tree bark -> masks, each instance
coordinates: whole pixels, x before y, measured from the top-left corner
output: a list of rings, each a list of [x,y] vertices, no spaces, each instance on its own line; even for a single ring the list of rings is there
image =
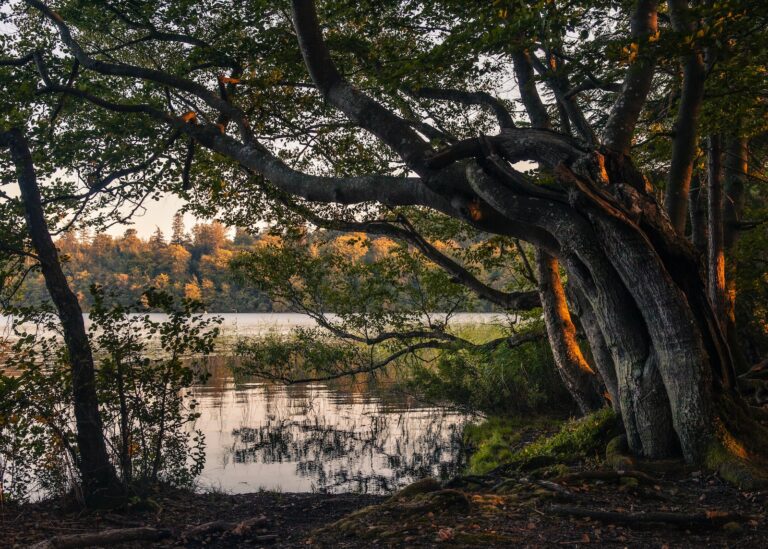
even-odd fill
[[[701,52],[694,49],[681,58],[683,69],[681,97],[675,124],[675,136],[665,195],[665,205],[674,229],[681,235],[685,233],[687,203],[698,139],[698,122],[704,94],[704,83],[706,76],[704,61]],[[695,26],[690,14],[687,0],[668,0],[672,28],[677,32],[687,34],[694,32]]]
[[[617,374],[612,356],[603,336],[600,326],[594,311],[582,292],[572,280],[566,285],[566,291],[570,307],[578,317],[589,345],[595,365],[604,385],[614,410],[621,414]]]
[[[723,239],[723,244],[726,252],[732,252],[739,236],[739,224],[743,213],[745,198],[745,188],[748,171],[748,139],[740,137],[730,137],[726,139],[723,164],[724,170]],[[726,281],[725,302],[726,336],[734,358],[736,368],[738,372],[746,372],[750,366],[738,338],[736,323],[736,288],[735,284],[736,270],[735,261],[726,262]]]
[[[693,245],[702,256],[706,255],[707,247],[707,224],[706,216],[707,210],[705,206],[704,200],[706,193],[702,192],[702,185],[700,176],[696,175],[692,180],[691,186],[689,190],[689,205],[691,232],[690,239]]]
[[[709,297],[713,307],[716,318],[723,328],[726,328],[727,316],[724,244],[723,215],[723,194],[721,168],[721,144],[719,136],[713,135],[708,137],[707,153],[708,157],[708,252],[707,257],[708,289]]]
[[[561,281],[557,259],[536,248],[536,259],[540,298],[549,340],[558,370],[566,386],[583,414],[599,409],[604,404],[600,394],[595,373],[588,364],[581,351],[576,338],[576,330],[569,313],[564,290]]]
[[[32,159],[27,141],[19,130],[13,129],[0,135],[0,144],[9,147],[17,172],[21,197],[23,201],[29,234],[38,259],[48,292],[57,310],[62,326],[72,372],[73,400],[79,455],[78,465],[87,501],[113,494],[120,487],[115,471],[109,460],[104,437],[95,384],[94,362],[81,311],[77,298],[70,288],[62,269],[57,251],[48,229]]]

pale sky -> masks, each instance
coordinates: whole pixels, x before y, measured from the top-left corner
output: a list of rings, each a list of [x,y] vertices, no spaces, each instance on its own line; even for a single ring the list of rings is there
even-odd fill
[[[169,193],[159,201],[147,200],[144,204],[146,211],[140,211],[132,217],[132,225],[115,225],[106,232],[114,236],[122,235],[128,227],[135,228],[141,238],[148,238],[158,226],[168,239],[171,235],[172,220],[175,213],[183,206],[184,201],[178,197]],[[184,218],[186,231],[190,231],[199,220],[190,213],[186,213]]]

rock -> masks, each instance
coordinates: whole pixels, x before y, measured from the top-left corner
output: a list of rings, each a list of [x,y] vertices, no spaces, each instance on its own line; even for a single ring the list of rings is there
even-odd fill
[[[629,449],[626,435],[620,435],[611,439],[606,448],[606,464],[616,471],[627,471],[634,470],[636,466],[635,459],[629,455]]]
[[[415,482],[407,486],[392,496],[391,500],[409,499],[417,495],[437,491],[441,489],[440,483],[435,479],[430,477]]]

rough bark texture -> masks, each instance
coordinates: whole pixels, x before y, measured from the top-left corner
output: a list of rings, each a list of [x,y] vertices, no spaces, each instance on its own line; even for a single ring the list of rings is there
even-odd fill
[[[620,413],[619,391],[616,370],[611,353],[606,343],[596,316],[586,298],[573,282],[569,282],[566,288],[570,308],[578,317],[591,351],[595,366],[606,389],[613,408]]]
[[[583,355],[576,339],[576,330],[569,313],[564,290],[561,282],[557,260],[540,250],[536,250],[536,259],[540,298],[549,339],[558,370],[566,386],[583,413],[599,409],[603,404],[595,373],[590,367]]]
[[[12,130],[0,135],[0,143],[10,148],[12,157],[17,170],[20,192],[24,206],[29,234],[38,259],[48,292],[58,312],[71,365],[73,392],[73,403],[77,432],[79,459],[78,467],[81,474],[86,498],[99,498],[119,489],[119,483],[108,457],[96,395],[94,364],[90,345],[85,328],[81,309],[76,296],[71,290],[61,267],[57,251],[48,230],[30,151],[24,136],[18,130]]]

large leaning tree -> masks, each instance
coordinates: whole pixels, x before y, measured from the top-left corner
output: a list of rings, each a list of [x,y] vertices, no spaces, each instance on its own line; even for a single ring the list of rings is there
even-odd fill
[[[87,132],[90,149],[70,158],[62,154],[60,169],[70,170],[90,154],[94,167],[105,150],[110,163],[137,164],[154,174],[171,164],[175,191],[206,209],[270,221],[291,212],[322,228],[384,234],[408,242],[463,283],[506,310],[541,304],[554,356],[573,395],[583,410],[597,405],[592,393],[598,378],[620,412],[630,447],[637,455],[653,458],[679,455],[696,464],[727,451],[743,459],[764,456],[768,439],[755,413],[737,394],[737,372],[742,357],[724,259],[739,230],[758,223],[743,221],[743,206],[749,197],[750,155],[762,147],[766,123],[766,6],[744,0],[692,3],[684,1],[501,1],[493,2],[382,0],[376,2],[242,1],[6,1],[3,16],[14,32],[3,36],[5,87],[20,87],[28,116],[5,116],[4,124],[31,124],[42,140]],[[503,241],[523,241],[534,247],[539,298],[500,291],[430,244],[418,230],[438,224],[463,227]],[[577,311],[591,350],[592,367],[578,348],[570,312]]]

